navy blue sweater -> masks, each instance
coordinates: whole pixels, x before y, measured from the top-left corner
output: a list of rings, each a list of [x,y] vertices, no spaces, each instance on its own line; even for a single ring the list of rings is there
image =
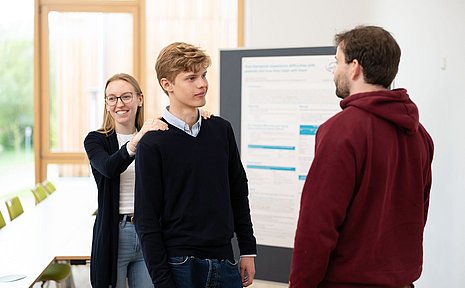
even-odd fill
[[[167,261],[168,256],[193,256],[201,258],[222,259],[233,259],[231,240],[235,231],[241,255],[256,254],[256,243],[252,227],[248,198],[247,178],[241,162],[231,124],[220,117],[212,117],[202,123],[201,129],[196,138],[169,124],[169,131],[156,131],[147,133],[138,144],[136,156],[135,223],[141,243],[145,259],[155,287],[159,288],[175,286]]]

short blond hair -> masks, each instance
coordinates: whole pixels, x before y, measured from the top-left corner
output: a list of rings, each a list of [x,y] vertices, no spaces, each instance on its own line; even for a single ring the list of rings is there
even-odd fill
[[[175,42],[162,49],[158,56],[155,66],[158,82],[166,94],[168,94],[161,85],[160,80],[165,78],[169,81],[174,83],[174,80],[179,73],[184,72],[198,72],[203,69],[207,69],[211,64],[211,58],[202,50],[200,48],[190,44],[182,42]]]

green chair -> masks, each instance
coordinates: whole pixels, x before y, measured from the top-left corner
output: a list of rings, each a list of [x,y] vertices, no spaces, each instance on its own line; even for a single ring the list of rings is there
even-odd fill
[[[16,196],[12,198],[5,201],[5,202],[10,218],[11,222],[13,220],[24,212],[22,205],[18,196]]]
[[[33,194],[35,199],[35,203],[36,205],[48,197],[48,194],[46,189],[42,184],[38,183],[37,183],[33,190],[32,188],[31,191]]]
[[[41,287],[44,287],[47,282],[50,281],[60,282],[67,279],[71,274],[71,268],[70,264],[60,263],[54,262],[48,266],[45,272],[39,277],[38,282],[42,282]]]
[[[4,218],[0,210],[0,229],[4,227],[5,225],[6,227],[6,223]]]
[[[54,193],[56,191],[56,187],[55,186],[51,181],[47,180],[46,180],[42,182],[42,185],[46,188],[46,192],[47,190],[48,194],[50,194]]]

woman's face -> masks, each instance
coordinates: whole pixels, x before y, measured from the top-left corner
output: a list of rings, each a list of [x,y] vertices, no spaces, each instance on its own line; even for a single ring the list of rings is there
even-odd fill
[[[115,128],[117,132],[122,128],[129,129],[132,131],[135,126],[136,114],[139,106],[141,106],[143,100],[141,95],[137,94],[133,86],[124,80],[116,80],[109,83],[106,89],[105,94],[106,109],[115,121]]]

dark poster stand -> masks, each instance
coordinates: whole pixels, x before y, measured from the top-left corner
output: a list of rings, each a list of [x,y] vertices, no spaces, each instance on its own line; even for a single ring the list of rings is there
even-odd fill
[[[220,51],[220,115],[232,123],[239,150],[241,146],[241,79],[242,58],[247,57],[269,57],[292,56],[315,55],[335,55],[336,51],[336,47],[305,47],[301,48],[286,48],[264,49],[244,49],[224,50]],[[287,283],[289,278],[292,252],[292,248],[274,247],[272,246],[258,245],[257,250],[257,258],[255,259],[256,273],[256,279],[278,282]],[[238,255],[237,243],[234,243],[235,254]]]

